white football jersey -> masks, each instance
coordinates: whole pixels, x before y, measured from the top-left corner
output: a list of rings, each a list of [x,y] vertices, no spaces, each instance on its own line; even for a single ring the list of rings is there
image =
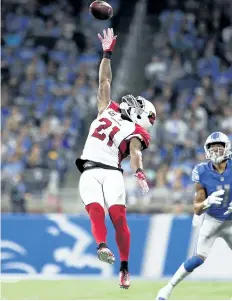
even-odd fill
[[[121,118],[121,114],[120,111],[119,106],[116,102],[111,102],[101,115],[100,115],[91,123],[90,129],[84,148],[83,152],[80,159],[84,160],[88,160],[103,164],[109,166],[120,168],[121,161],[129,155],[129,142],[131,138],[136,137],[142,141],[143,149],[147,148],[149,144],[150,140],[150,136],[148,132],[142,127],[127,120]]]

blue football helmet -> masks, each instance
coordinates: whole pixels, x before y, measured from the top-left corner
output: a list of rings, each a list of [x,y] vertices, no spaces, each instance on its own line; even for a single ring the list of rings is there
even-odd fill
[[[226,135],[221,132],[213,132],[207,139],[204,145],[205,155],[206,155],[206,159],[211,160],[213,163],[218,164],[230,158],[232,153],[230,148],[232,148],[230,139]],[[213,146],[216,144],[220,144],[223,146],[215,147]]]

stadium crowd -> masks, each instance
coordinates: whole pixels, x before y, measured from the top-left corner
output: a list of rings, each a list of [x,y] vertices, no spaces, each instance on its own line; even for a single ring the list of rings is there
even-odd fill
[[[97,33],[110,26],[110,21],[97,22],[90,16],[87,5],[74,17],[73,8],[67,0],[54,1],[46,5],[42,5],[35,0],[31,0],[25,5],[15,2],[4,2],[2,6],[2,122],[2,159],[1,166],[3,191],[11,191],[13,198],[23,200],[26,192],[39,192],[47,187],[49,180],[55,181],[57,186],[62,186],[67,172],[76,159],[77,149],[83,146],[83,135],[96,107],[97,80],[98,72],[97,68],[100,58],[100,44],[96,38]],[[232,19],[224,15],[223,5],[226,1],[212,1],[215,5],[214,10],[210,12],[210,7],[197,8],[190,13],[175,9],[164,10],[159,16],[160,30],[154,36],[154,54],[150,63],[145,67],[144,74],[147,80],[147,87],[141,95],[152,101],[157,108],[157,120],[152,132],[152,144],[145,154],[145,168],[148,180],[152,189],[149,197],[143,200],[149,202],[164,200],[168,202],[190,201],[192,196],[191,170],[195,164],[204,160],[203,144],[208,134],[213,131],[221,131],[232,136]],[[133,204],[137,199],[141,198],[133,177],[129,175],[129,163],[125,161],[124,166],[129,203]],[[117,13],[119,1],[108,1]],[[195,1],[186,1],[194,6]]]

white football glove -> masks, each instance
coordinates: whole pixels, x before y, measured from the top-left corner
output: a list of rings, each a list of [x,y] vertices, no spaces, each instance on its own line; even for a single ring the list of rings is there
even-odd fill
[[[215,204],[220,205],[223,200],[223,198],[219,196],[225,195],[224,194],[225,190],[222,189],[214,192],[209,196],[208,197],[203,203],[204,204],[204,208],[202,209],[206,209],[208,208],[213,204]]]
[[[98,37],[102,44],[103,51],[113,51],[116,43],[117,36],[114,35],[114,33],[113,28],[108,28],[106,32],[105,28],[103,31],[103,38],[98,32]]]
[[[142,192],[143,196],[144,195],[148,194],[149,190],[149,187],[147,183],[146,177],[142,169],[140,168],[139,167],[134,175],[136,177],[137,177],[139,185],[140,185]]]
[[[226,215],[232,213],[232,200],[229,205],[228,210],[223,214]]]

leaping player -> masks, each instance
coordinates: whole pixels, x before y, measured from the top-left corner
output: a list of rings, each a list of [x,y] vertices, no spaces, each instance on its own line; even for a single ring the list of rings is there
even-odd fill
[[[213,132],[207,139],[204,146],[206,157],[210,162],[198,164],[193,170],[192,175],[192,179],[195,183],[195,188],[196,190],[194,202],[194,213],[198,215],[205,213],[196,244],[196,248],[192,257],[183,263],[166,286],[159,291],[156,300],[164,300],[168,299],[174,287],[193,271],[196,268],[203,264],[208,255],[211,248],[215,240],[219,237],[223,238],[232,251],[232,174],[231,143],[228,137],[224,134],[220,132]]]
[[[106,238],[107,232],[105,220],[104,204],[107,208],[112,222],[115,229],[116,239],[120,255],[121,264],[119,278],[121,288],[129,288],[130,284],[130,279],[128,269],[128,263],[130,244],[130,232],[127,224],[126,215],[126,208],[124,180],[122,174],[121,161],[125,158],[130,155],[130,161],[131,167],[141,187],[143,194],[147,194],[149,190],[143,168],[142,155],[141,151],[145,149],[149,146],[150,136],[146,130],[154,124],[156,116],[156,110],[152,103],[139,96],[135,97],[131,95],[124,96],[120,105],[111,100],[111,83],[112,79],[111,66],[111,55],[116,43],[116,36],[114,36],[113,29],[109,29],[103,31],[103,37],[98,34],[104,52],[99,71],[98,108],[98,117],[92,122],[82,155],[76,160],[76,164],[81,173],[79,186],[80,194],[90,219],[93,236],[98,246],[97,251],[99,259],[110,264],[114,263],[115,258],[108,247]]]

